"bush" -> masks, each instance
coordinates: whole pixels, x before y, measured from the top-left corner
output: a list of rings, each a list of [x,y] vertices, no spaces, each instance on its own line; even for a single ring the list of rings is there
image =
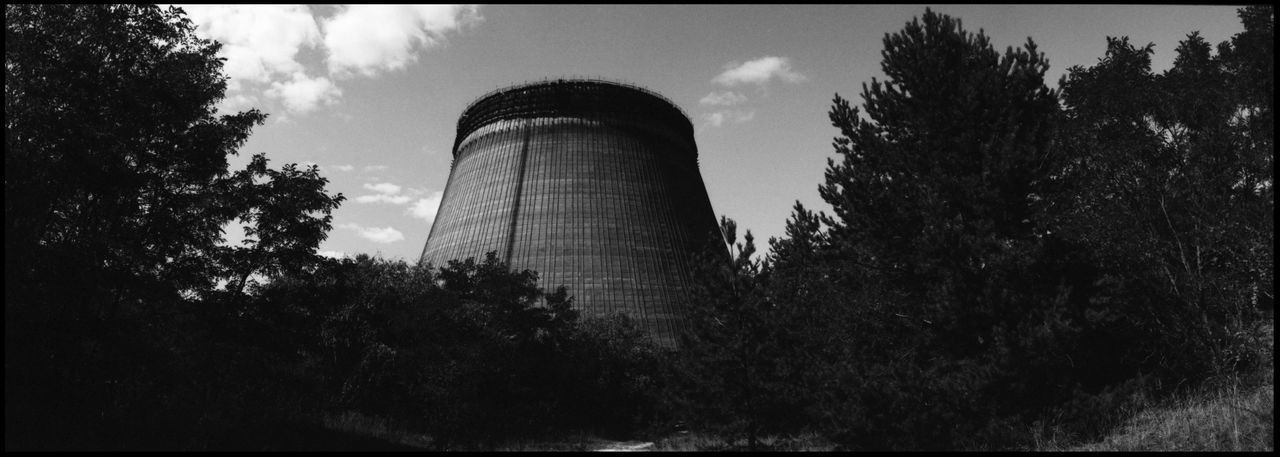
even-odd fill
[[[618,316],[580,320],[564,290],[546,294],[536,286],[536,272],[512,272],[491,253],[483,260],[455,261],[440,269],[364,257],[330,262],[312,273],[283,278],[261,288],[262,309],[296,309],[312,323],[302,327],[315,329],[299,347],[313,348],[310,356],[315,378],[324,380],[323,397],[327,409],[356,411],[371,416],[390,418],[407,427],[419,429],[436,438],[431,445],[443,448],[472,448],[578,429],[620,436],[636,433],[654,419],[661,353],[630,318]]]

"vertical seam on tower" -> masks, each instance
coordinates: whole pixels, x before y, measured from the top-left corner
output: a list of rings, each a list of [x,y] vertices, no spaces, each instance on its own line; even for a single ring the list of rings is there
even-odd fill
[[[521,200],[525,170],[531,137],[533,129],[525,129],[525,133],[523,141],[519,165],[518,164],[515,191],[511,220],[508,236],[508,241],[504,261],[510,265],[515,238],[516,234],[517,220],[521,204]]]
[[[651,151],[656,160],[651,161],[649,169],[653,174],[652,179],[656,186],[655,195],[655,202],[660,202],[665,204],[654,205],[656,215],[662,219],[667,229],[663,239],[678,239],[677,246],[684,246],[684,236],[679,220],[678,208],[685,202],[679,194],[678,183],[673,175],[669,162],[672,151],[663,148],[665,145],[650,139],[643,139],[644,135],[637,135],[638,141],[644,150]],[[663,283],[662,292],[665,301],[655,311],[665,316],[657,327],[664,327],[665,337],[670,338],[674,336],[674,320],[681,306],[677,289],[683,285],[681,280],[682,272],[681,265],[672,245],[661,250],[661,255],[666,261],[666,265],[661,271],[660,276]]]

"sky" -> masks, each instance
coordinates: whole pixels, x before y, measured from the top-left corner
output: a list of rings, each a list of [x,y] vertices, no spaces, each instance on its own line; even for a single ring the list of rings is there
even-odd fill
[[[469,103],[494,89],[545,79],[593,77],[639,85],[665,95],[689,115],[694,125],[700,168],[714,212],[737,220],[739,233],[750,229],[760,250],[767,251],[769,237],[781,237],[794,203],[830,212],[818,193],[837,132],[826,116],[835,93],[860,106],[862,84],[884,76],[879,67],[883,38],[925,12],[926,5],[498,5],[466,6],[428,5],[181,5],[198,27],[197,33],[223,43],[228,89],[221,113],[256,108],[270,116],[265,124],[256,128],[231,165],[239,169],[255,153],[265,153],[274,168],[287,163],[318,164],[330,190],[348,198],[333,214],[333,228],[319,253],[333,257],[363,253],[413,262],[420,256],[448,177],[457,118]],[[1134,44],[1154,43],[1153,69],[1160,72],[1171,66],[1177,42],[1196,30],[1214,45],[1242,31],[1235,6],[1081,5],[947,5],[932,6],[933,10],[959,18],[967,31],[983,30],[997,49],[1022,46],[1030,37],[1049,60],[1048,83],[1053,88],[1069,66],[1093,66],[1104,53],[1107,36],[1128,36]],[[229,243],[244,239],[238,227],[229,228]]]

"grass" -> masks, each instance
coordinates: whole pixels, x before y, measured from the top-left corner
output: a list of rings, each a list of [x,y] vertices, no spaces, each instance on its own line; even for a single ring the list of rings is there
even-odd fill
[[[432,449],[432,439],[428,436],[407,429],[385,418],[374,417],[350,411],[339,414],[325,414],[322,419],[323,427],[334,432],[369,438],[395,445],[419,449]],[[592,451],[613,447],[642,444],[648,441],[617,442],[589,434],[577,433],[563,436],[532,440],[516,440],[503,443],[492,449],[498,451]],[[730,442],[710,434],[696,433],[679,433],[658,440],[643,450],[652,451],[720,451],[747,450],[745,439]],[[791,437],[772,436],[761,438],[760,443],[765,450],[788,451],[831,451],[835,445],[816,434],[809,433]]]
[[[1044,451],[1274,451],[1274,373],[1269,370],[1262,380],[1248,384],[1239,380],[1139,408],[1111,434],[1094,443],[1080,443],[1067,437],[1041,441],[1033,450]],[[406,448],[431,449],[432,440],[428,436],[407,430],[386,419],[348,412],[323,416],[323,427],[333,431],[372,438]],[[504,443],[493,450],[503,451],[592,451],[623,444],[639,444],[639,441],[622,443],[587,434],[573,434],[551,439],[521,440]],[[687,432],[674,434],[657,440],[645,450],[660,451],[724,451],[747,450],[745,440],[729,441],[714,434]],[[791,437],[769,436],[760,440],[763,449],[777,451],[832,451],[835,445],[817,434],[810,433]]]
[[[364,415],[353,411],[349,411],[339,414],[324,414],[322,418],[322,424],[324,428],[331,430],[374,438],[399,445],[422,449],[431,449],[432,440],[429,436],[411,431],[404,427],[398,426],[388,419]]]
[[[351,411],[338,414],[325,414],[322,418],[323,427],[331,431],[374,439],[396,445],[425,450],[435,450],[432,438],[386,418],[370,416]],[[529,451],[590,451],[604,448],[619,443],[587,434],[571,433],[563,436],[534,440],[514,440],[502,443],[490,448],[478,445],[475,449],[461,448],[464,450]]]
[[[738,440],[730,442],[718,436],[701,433],[692,432],[674,435],[657,441],[652,450],[661,451],[727,451],[748,450],[745,440]],[[780,451],[830,451],[836,448],[834,444],[815,433],[808,433],[790,437],[771,436],[760,438],[760,444],[763,450]]]
[[[1110,434],[1097,442],[1081,443],[1069,436],[1038,440],[1034,450],[1041,451],[1274,451],[1274,371],[1268,367],[1250,383],[1238,378],[1197,392],[1142,406]],[[432,441],[428,436],[411,431],[384,418],[371,417],[354,412],[323,416],[323,428],[351,436],[372,438],[405,449],[431,449]],[[492,449],[502,451],[592,451],[620,445],[642,443],[612,441],[588,434],[571,434],[547,439],[510,441]],[[681,432],[655,440],[645,451],[726,451],[747,450],[745,440],[730,441],[712,434],[696,432]],[[763,450],[784,451],[832,451],[836,446],[816,433],[808,433],[790,437],[769,436],[759,440]],[[351,442],[338,447],[377,448],[367,443]]]
[[[1185,396],[1162,405],[1141,410],[1122,425],[1118,431],[1098,442],[1075,446],[1065,449],[1077,451],[1274,451],[1274,383],[1239,390],[1238,385],[1205,394]]]
[[[591,451],[607,447],[615,442],[586,434],[574,434],[559,438],[532,440],[515,440],[499,446],[496,450],[504,451]]]
[[[1225,382],[1211,383],[1197,391],[1141,407],[1110,434],[1096,443],[1071,443],[1067,440],[1050,440],[1040,443],[1036,450],[1066,451],[1274,451],[1274,367],[1273,360],[1274,348],[1272,327],[1264,328],[1261,340],[1264,364],[1254,375],[1229,378]]]
[[[1135,404],[1125,407],[1125,411],[1133,411],[1111,433],[1096,442],[1082,443],[1077,437],[1054,435],[1058,429],[1051,424],[1037,424],[1036,445],[1030,450],[1043,451],[1274,451],[1274,364],[1267,363],[1252,376],[1233,378],[1204,387],[1199,390],[1160,401],[1137,400]],[[371,438],[405,449],[432,449],[432,438],[385,419],[347,412],[323,416],[323,428],[351,436],[337,442],[338,448],[382,448],[354,440],[359,437]],[[536,440],[517,440],[498,445],[492,450],[511,451],[590,451],[642,442],[618,442],[582,433]],[[724,451],[747,450],[745,440],[730,441],[712,434],[697,432],[681,432],[657,439],[646,451]],[[760,439],[763,449],[778,451],[832,451],[836,446],[816,433],[787,437],[772,436]],[[1262,360],[1271,360],[1274,346],[1271,330],[1267,328],[1263,342],[1265,355]]]

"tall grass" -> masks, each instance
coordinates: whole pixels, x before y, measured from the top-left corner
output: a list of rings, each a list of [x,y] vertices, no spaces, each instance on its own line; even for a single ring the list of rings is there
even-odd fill
[[[406,427],[401,426],[386,418],[370,416],[352,411],[348,411],[340,414],[325,413],[322,417],[322,425],[327,429],[380,439],[389,442],[417,448],[430,449],[432,444],[432,439],[427,435],[413,431]]]
[[[584,433],[566,433],[559,437],[551,436],[540,439],[519,439],[506,442],[496,447],[496,451],[570,451],[574,452],[593,451],[608,447],[615,442]]]
[[[429,436],[414,430],[412,426],[399,423],[388,418],[372,416],[353,411],[346,411],[341,413],[325,413],[322,417],[322,425],[328,430],[347,433],[426,450],[442,450],[436,448],[437,443]],[[478,451],[482,450],[505,451],[590,451],[605,448],[618,443],[585,433],[575,432],[569,432],[556,436],[549,436],[538,439],[515,439],[495,443],[464,445],[453,447],[446,450]]]
[[[1141,406],[1110,435],[1095,443],[1071,443],[1070,439],[1050,439],[1037,443],[1037,450],[1104,451],[1274,451],[1274,350],[1273,327],[1269,322],[1263,331],[1258,350],[1264,362],[1257,372],[1243,376],[1231,376],[1219,382],[1206,383],[1201,389],[1180,395],[1170,399]]]
[[[1098,442],[1072,447],[1066,450],[1096,451],[1274,451],[1274,383],[1266,384],[1242,390],[1234,386],[1198,395],[1183,396],[1160,406],[1144,409],[1130,419],[1115,433]]]
[[[745,439],[730,441],[714,435],[699,433],[682,433],[661,439],[655,443],[653,450],[660,451],[730,451],[747,450],[747,444]],[[759,443],[763,450],[780,451],[830,451],[835,449],[835,444],[815,433],[807,433],[794,436],[770,436],[761,438]]]

